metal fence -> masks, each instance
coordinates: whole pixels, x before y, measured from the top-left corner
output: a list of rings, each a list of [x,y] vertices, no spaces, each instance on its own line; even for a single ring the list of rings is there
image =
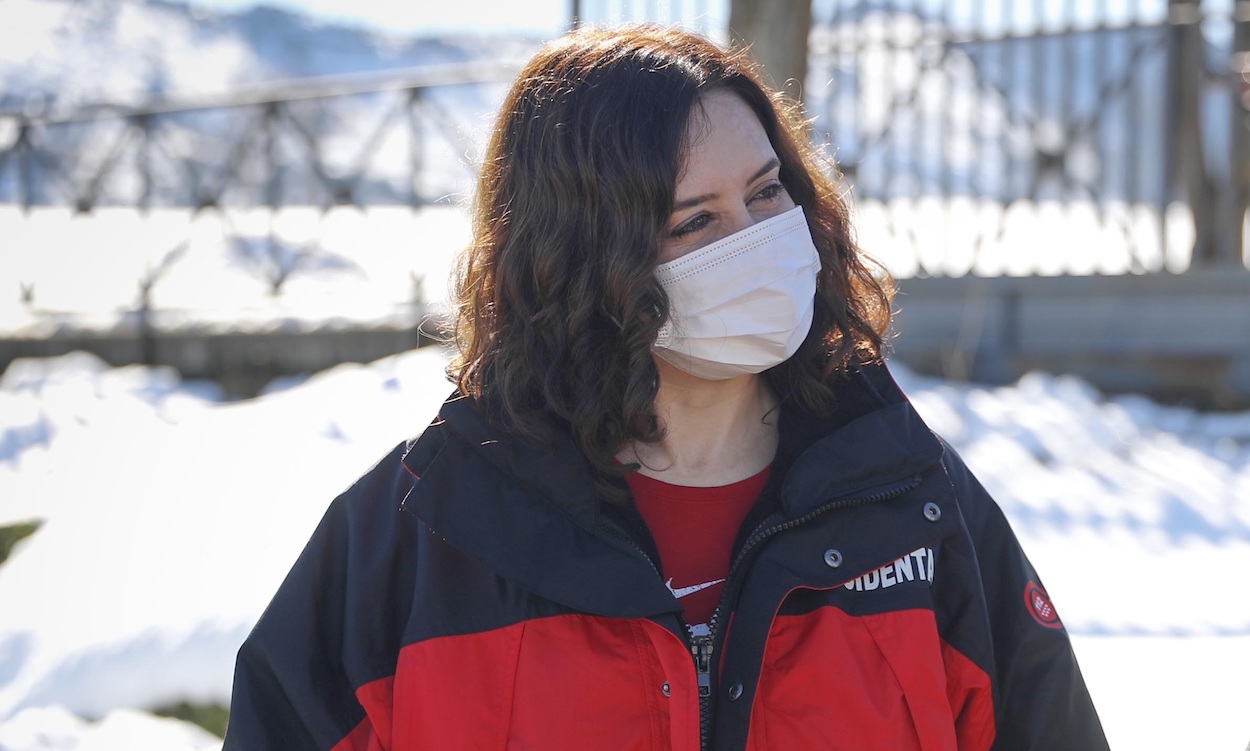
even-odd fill
[[[815,129],[837,160],[857,205],[866,244],[904,274],[929,275],[1182,271],[1193,266],[1244,267],[1243,234],[1250,169],[1244,97],[1250,2],[1239,0],[814,0],[807,72],[801,94]],[[608,22],[627,20],[676,21],[721,37],[729,14],[719,4],[586,1],[571,3],[582,20]]]
[[[917,273],[943,274],[974,269],[985,246],[1003,242],[1015,221],[1019,233],[1055,232],[1067,218],[1090,230],[1070,243],[1122,242],[1128,271],[1182,270],[1191,264],[1241,267],[1246,196],[1245,23],[1250,3],[1136,1],[1016,0],[969,2],[930,0],[830,0],[819,4],[813,32],[805,103],[835,154],[858,202],[880,206],[887,232],[910,244],[945,244],[918,264]],[[949,225],[963,221],[976,226],[959,234],[971,250],[952,263]],[[1043,206],[1055,208],[1046,220],[1015,220]]]
[[[1250,2],[1224,0],[815,0],[804,100],[816,129],[842,168],[858,210],[864,246],[884,256],[901,275],[1177,271],[1195,264],[1241,266],[1248,176],[1244,65]],[[198,211],[244,206],[426,205],[466,186],[474,165],[464,115],[444,93],[473,85],[502,86],[518,61],[278,84],[218,98],[126,109],[101,107],[86,112],[0,114],[0,203],[69,205],[84,213],[104,204],[189,206]],[[714,36],[724,36],[724,3],[581,0],[570,4],[571,19],[598,22],[641,20],[681,23]],[[1119,266],[1082,265],[1081,256],[1118,246]]]
[[[685,27],[713,37],[723,35],[727,19],[726,3],[722,0],[569,0],[569,15],[571,27],[586,23],[607,24],[640,21],[664,24],[680,24]]]
[[[139,107],[101,106],[77,111],[0,113],[0,273],[10,299],[0,300],[0,337],[41,338],[55,330],[62,337],[89,330],[139,338],[143,362],[156,362],[156,333],[194,322],[223,330],[270,328],[279,320],[304,329],[355,316],[397,319],[389,325],[409,326],[420,320],[430,295],[419,262],[400,270],[407,285],[400,291],[381,292],[366,311],[294,301],[286,294],[296,278],[306,282],[333,268],[361,274],[358,259],[388,234],[390,246],[420,242],[413,234],[396,241],[396,229],[373,231],[369,240],[326,242],[338,207],[395,206],[416,209],[465,197],[476,170],[473,125],[514,74],[519,61],[499,60],[268,84],[213,97],[158,102]],[[259,291],[195,300],[182,293],[196,285],[194,269],[206,264],[232,269]],[[117,207],[144,222],[145,232],[117,215]],[[112,256],[91,275],[94,259]],[[57,221],[56,232],[48,232],[47,215]],[[159,227],[171,223],[180,228],[168,233]]]
[[[121,205],[147,209],[157,206],[189,206],[199,211],[227,206],[357,205],[385,203],[418,206],[437,201],[462,174],[474,170],[464,127],[467,119],[446,96],[455,90],[507,81],[517,66],[516,60],[430,66],[411,70],[272,83],[213,97],[157,102],[140,108],[103,105],[68,113],[0,113],[0,201],[22,206],[69,205],[81,214],[102,205]],[[469,106],[488,107],[489,98]]]

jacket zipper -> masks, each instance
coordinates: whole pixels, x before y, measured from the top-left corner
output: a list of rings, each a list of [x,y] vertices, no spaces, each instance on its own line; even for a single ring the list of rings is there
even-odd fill
[[[713,650],[713,641],[710,635],[691,636],[690,649],[695,662],[698,690],[701,707],[701,728],[704,717],[704,707],[711,694],[711,657]]]
[[[875,493],[832,501],[800,517],[766,528],[767,521],[760,524],[743,545],[733,559],[717,606],[709,622],[710,635],[691,637],[691,652],[694,657],[699,689],[700,711],[700,751],[708,751],[711,719],[712,691],[711,657],[719,634],[720,617],[733,591],[734,577],[751,550],[776,534],[806,523],[832,510],[880,502],[904,494],[919,485],[922,479],[920,475],[913,475],[900,482],[892,483]]]

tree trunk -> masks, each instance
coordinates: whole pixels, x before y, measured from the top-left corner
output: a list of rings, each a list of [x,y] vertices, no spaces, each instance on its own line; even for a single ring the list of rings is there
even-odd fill
[[[731,0],[729,25],[730,37],[735,44],[749,45],[751,57],[761,65],[766,82],[800,100],[807,70],[808,38],[812,23],[811,0]]]

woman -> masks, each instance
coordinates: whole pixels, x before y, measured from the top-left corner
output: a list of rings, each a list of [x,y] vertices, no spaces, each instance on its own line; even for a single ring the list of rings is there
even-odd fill
[[[765,90],[748,59],[677,30],[630,27],[576,32],[544,48],[522,72],[503,106],[479,180],[472,243],[457,275],[455,394],[419,438],[394,450],[335,503],[239,655],[227,749],[1099,749],[1106,743],[1058,617],[998,509],[960,462],[920,421],[881,363],[882,337],[889,321],[889,295],[854,246],[839,188],[810,145],[798,114]]]

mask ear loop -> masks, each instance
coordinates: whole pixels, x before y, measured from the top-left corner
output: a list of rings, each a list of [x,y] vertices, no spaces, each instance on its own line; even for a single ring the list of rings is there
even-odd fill
[[[670,315],[666,315],[665,320],[657,334],[656,340],[653,343],[653,348],[667,348],[674,337],[674,327]],[[615,316],[610,313],[605,312],[604,315],[612,321],[622,332],[624,328],[620,321]]]
[[[672,342],[673,336],[673,328],[671,320],[666,320],[658,332],[656,340],[653,346],[657,348],[668,348]]]

